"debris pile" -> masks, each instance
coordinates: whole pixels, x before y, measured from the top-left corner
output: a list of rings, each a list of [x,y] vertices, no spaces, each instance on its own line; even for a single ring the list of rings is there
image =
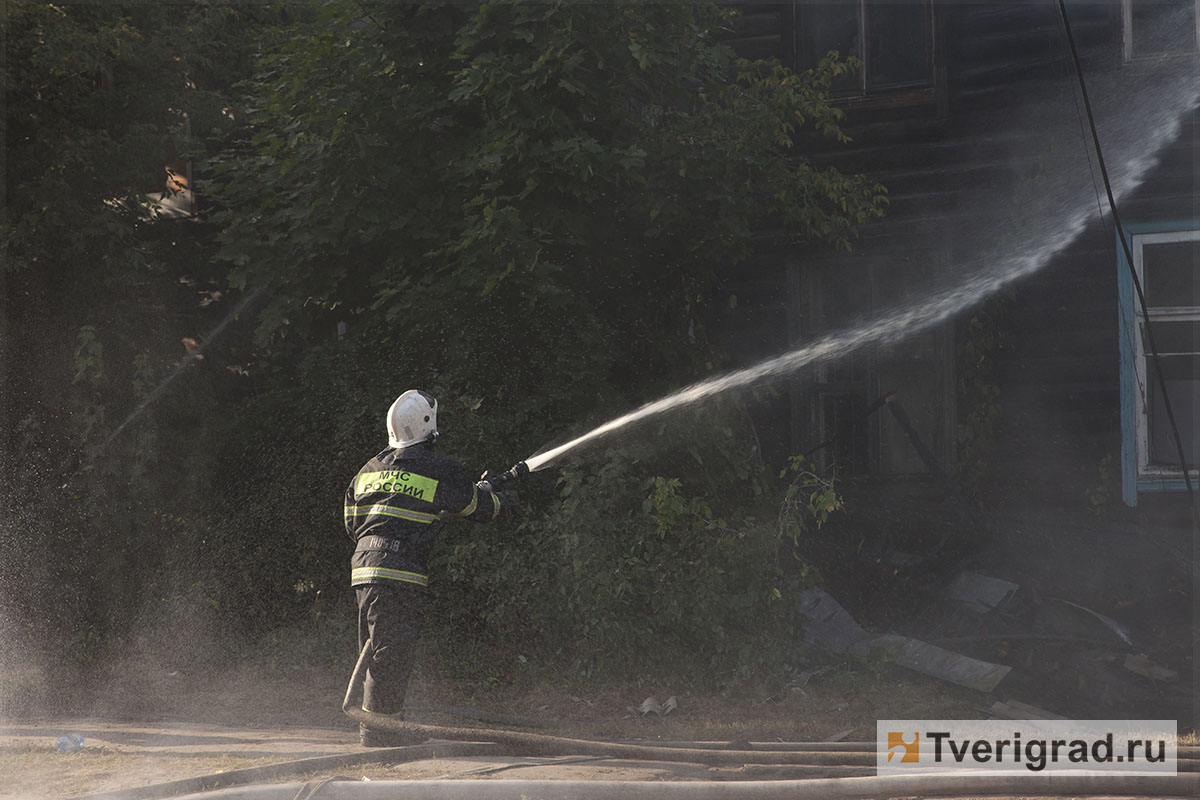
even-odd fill
[[[952,576],[939,593],[925,601],[903,632],[876,632],[865,629],[832,596],[820,589],[810,589],[802,595],[794,608],[805,620],[805,649],[860,656],[876,656],[926,675],[981,692],[980,708],[999,718],[1134,718],[1179,720],[1181,729],[1192,726],[1192,691],[1185,678],[1190,672],[1190,644],[1155,626],[1156,615],[1123,614],[1125,621],[1064,597],[1044,597],[1005,578],[963,569]]]

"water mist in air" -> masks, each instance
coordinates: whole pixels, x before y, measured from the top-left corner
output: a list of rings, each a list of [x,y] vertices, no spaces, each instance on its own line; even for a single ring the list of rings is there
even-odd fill
[[[962,225],[930,224],[925,237],[929,249],[961,255],[954,260],[955,280],[931,287],[923,298],[882,311],[858,325],[830,333],[758,364],[688,386],[607,422],[562,444],[545,447],[522,463],[536,472],[573,450],[639,422],[733,389],[786,375],[812,363],[837,359],[868,345],[898,341],[944,321],[1041,268],[1070,244],[1100,214],[1094,151],[1084,127],[1075,74],[1065,72],[1040,90],[1044,93],[1012,111],[993,141],[1005,141],[1004,132],[1037,134],[1017,141],[1038,141],[1053,155],[1047,162],[1044,153],[997,153],[995,157],[1034,162],[1040,173],[1015,192],[999,198],[987,184],[968,187],[961,194],[977,218],[990,221],[984,229],[962,230]],[[1165,145],[1180,132],[1182,116],[1191,113],[1200,100],[1200,84],[1188,59],[1166,59],[1145,69],[1146,83],[1133,85],[1120,70],[1085,78],[1095,111],[1098,130],[1117,201],[1139,185]],[[1046,107],[1057,107],[1060,115],[1048,120],[1043,112]]]

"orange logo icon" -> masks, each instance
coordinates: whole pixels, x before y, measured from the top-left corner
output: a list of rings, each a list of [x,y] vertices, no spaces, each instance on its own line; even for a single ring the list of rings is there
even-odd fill
[[[904,732],[888,732],[888,755],[887,760],[889,764],[897,753],[897,749],[902,749],[903,753],[900,758],[900,763],[919,763],[919,747],[920,735],[915,732],[911,734],[911,741],[906,741]]]

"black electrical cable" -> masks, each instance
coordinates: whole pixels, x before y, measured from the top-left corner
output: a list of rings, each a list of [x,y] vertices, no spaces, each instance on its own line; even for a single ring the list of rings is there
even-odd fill
[[[1178,455],[1190,503],[1194,530],[1200,529],[1200,510],[1197,506],[1195,491],[1191,481],[1186,456],[1167,390],[1158,352],[1153,338],[1147,304],[1141,284],[1135,269],[1133,255],[1120,220],[1117,206],[1103,157],[1098,134],[1064,0],[1058,0],[1058,6],[1078,82],[1092,137],[1100,173],[1104,184],[1116,231],[1123,250],[1144,320],[1144,333],[1148,349],[1154,366],[1159,389],[1162,394],[1164,406]]]
[[[1155,368],[1155,372],[1181,465],[1192,514],[1193,563],[1192,572],[1193,617],[1192,621],[1193,677],[1193,728],[1200,724],[1200,692],[1196,692],[1196,683],[1200,678],[1200,638],[1197,634],[1200,623],[1200,583],[1197,579],[1197,571],[1200,566],[1200,516],[1181,439],[1170,402],[1152,333],[1149,315],[1144,293],[1135,268],[1131,249],[1125,236],[1103,158],[1097,130],[1064,0],[1058,0],[1058,6],[1091,131],[1099,168],[1105,187],[1118,237],[1123,250],[1145,323],[1144,327],[1145,337]]]

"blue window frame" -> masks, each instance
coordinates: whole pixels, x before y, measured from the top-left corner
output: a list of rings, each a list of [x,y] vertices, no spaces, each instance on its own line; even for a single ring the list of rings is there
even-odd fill
[[[1135,268],[1147,302],[1148,314],[1160,358],[1157,365],[1149,359],[1145,342],[1146,317],[1138,304],[1126,256],[1118,238],[1118,265],[1121,423],[1122,431],[1122,497],[1129,506],[1136,506],[1140,492],[1183,491],[1186,486],[1158,385],[1157,368],[1162,370],[1194,485],[1200,476],[1195,467],[1200,465],[1200,219],[1124,226]]]

